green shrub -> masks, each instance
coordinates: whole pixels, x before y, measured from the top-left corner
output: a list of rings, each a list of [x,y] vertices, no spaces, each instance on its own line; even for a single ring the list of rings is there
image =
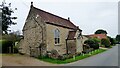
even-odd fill
[[[14,53],[18,53],[18,49],[15,45],[14,48]]]
[[[44,55],[46,56],[40,56],[39,54],[38,58],[41,59],[48,58],[52,58],[47,55],[49,54]]]
[[[99,49],[99,44],[101,41],[100,40],[96,38],[92,38],[92,39],[94,42],[93,48],[95,49]]]
[[[90,45],[88,46],[91,46],[89,47],[95,49],[99,49],[99,46],[100,40],[96,38],[92,38],[87,40],[83,43]]]
[[[115,45],[116,41],[115,38],[112,38],[109,36],[106,37],[109,39],[111,45]]]
[[[9,47],[13,48],[13,44],[12,46],[13,42],[11,41],[3,40],[1,41],[2,45],[2,53],[9,53]],[[12,53],[12,50],[11,51]]]
[[[87,44],[91,44],[89,45],[94,44],[94,41],[90,39],[87,40],[83,43]]]
[[[0,42],[1,43],[0,46],[2,50],[2,53],[9,53],[9,52],[13,53],[14,52],[14,53],[18,53],[18,49],[17,46],[14,45],[17,40],[19,42],[21,38],[21,36],[20,35],[17,35],[13,33],[10,33],[10,34],[4,34],[4,35],[2,35],[2,40]],[[12,48],[10,49],[10,48]],[[10,51],[11,50],[11,51]],[[14,50],[14,51],[13,50]]]
[[[73,57],[64,59],[65,60],[56,59],[45,57],[41,58],[37,58],[43,61],[52,63],[57,64],[64,64],[73,62],[86,58],[97,54],[103,52],[107,50],[101,49],[97,49],[100,51],[95,51],[92,53],[90,54],[92,55],[88,54],[84,54],[84,57],[83,54],[77,56],[76,55],[74,60]],[[65,54],[65,56],[66,56],[66,55]]]
[[[108,48],[109,46],[110,48],[110,43],[109,39],[102,39],[101,42],[101,44]]]
[[[119,42],[120,42],[120,34],[116,36],[116,41]]]
[[[58,60],[64,60],[67,59],[63,56],[59,55],[58,58]]]
[[[2,53],[2,40],[0,40],[0,53]]]

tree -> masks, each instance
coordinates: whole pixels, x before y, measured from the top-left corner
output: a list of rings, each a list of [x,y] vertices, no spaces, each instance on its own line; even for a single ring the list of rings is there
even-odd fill
[[[109,39],[101,39],[101,44],[105,46],[106,47],[110,47],[110,43]]]
[[[16,23],[12,21],[13,19],[17,19],[17,17],[11,17],[12,13],[14,13],[14,11],[9,7],[11,7],[11,3],[9,3],[9,6],[5,6],[5,2],[2,2],[1,8],[2,12],[2,33],[4,34],[8,34],[8,32],[7,32],[9,27],[11,26],[9,25],[15,25]]]
[[[95,34],[107,34],[107,31],[105,30],[100,29],[96,31]]]
[[[119,42],[120,42],[120,35],[117,35],[116,37],[116,41]]]
[[[107,36],[107,37],[109,40],[111,45],[114,45],[116,43],[115,39],[110,37],[111,36]]]

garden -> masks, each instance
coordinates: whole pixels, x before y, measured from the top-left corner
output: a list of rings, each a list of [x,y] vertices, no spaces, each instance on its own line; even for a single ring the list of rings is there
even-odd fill
[[[98,49],[93,51],[92,51],[86,54],[82,53],[84,54],[77,55],[70,58],[62,59],[54,59],[47,56],[43,57],[38,57],[38,59],[46,62],[57,64],[64,64],[73,62],[84,59],[85,58],[95,55],[99,53],[101,53],[107,50],[102,49]]]
[[[73,62],[84,59],[91,56],[101,53],[107,50],[105,49],[101,49],[104,48],[108,48],[106,49],[113,48],[111,47],[115,45],[115,42],[114,41],[110,41],[109,38],[104,39],[104,38],[100,40],[101,39],[95,38],[91,38],[87,40],[84,42],[83,48],[83,52],[80,54],[69,55],[65,55],[63,59],[62,56],[58,57],[59,58],[54,58],[50,57],[47,55],[43,57],[39,56],[38,59],[43,61],[52,63],[57,64],[64,64]]]

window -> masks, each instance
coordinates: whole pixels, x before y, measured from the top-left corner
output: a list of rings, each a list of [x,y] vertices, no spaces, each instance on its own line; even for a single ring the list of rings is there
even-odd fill
[[[54,34],[55,44],[59,44],[60,42],[60,31],[57,29],[55,29]]]

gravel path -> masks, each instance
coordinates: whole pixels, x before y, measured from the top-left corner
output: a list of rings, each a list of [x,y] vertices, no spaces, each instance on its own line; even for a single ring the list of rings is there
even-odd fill
[[[6,56],[6,54],[2,56],[2,66],[55,66],[58,64],[54,64],[41,61],[32,57],[27,56],[23,55],[16,54],[12,55],[8,54]]]

